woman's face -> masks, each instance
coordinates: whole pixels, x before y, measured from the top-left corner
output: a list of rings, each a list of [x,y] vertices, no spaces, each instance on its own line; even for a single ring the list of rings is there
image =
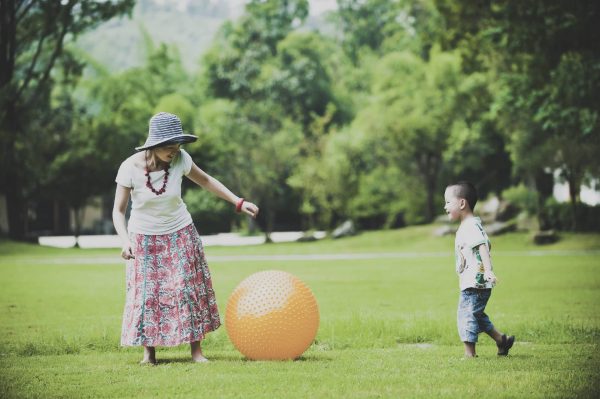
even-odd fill
[[[180,150],[181,144],[170,144],[170,145],[158,147],[153,150],[158,159],[164,162],[169,163],[176,157]]]

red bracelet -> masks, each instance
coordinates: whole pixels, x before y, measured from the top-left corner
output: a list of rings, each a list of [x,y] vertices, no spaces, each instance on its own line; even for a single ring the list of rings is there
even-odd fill
[[[241,211],[242,206],[245,200],[243,199],[245,198],[240,198],[236,204],[236,205],[235,209],[237,213],[240,213]]]

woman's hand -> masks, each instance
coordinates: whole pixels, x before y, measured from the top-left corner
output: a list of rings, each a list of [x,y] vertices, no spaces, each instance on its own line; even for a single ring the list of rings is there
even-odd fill
[[[259,212],[259,208],[254,204],[250,202],[244,201],[241,207],[241,211],[247,214],[253,218],[256,218]]]
[[[135,259],[135,257],[133,254],[131,243],[128,242],[123,245],[121,253],[122,258],[123,258],[126,260]]]

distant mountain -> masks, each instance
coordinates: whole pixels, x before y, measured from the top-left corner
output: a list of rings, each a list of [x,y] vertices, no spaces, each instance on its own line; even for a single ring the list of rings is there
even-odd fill
[[[238,19],[244,12],[245,0],[138,0],[131,18],[127,17],[112,20],[100,26],[95,30],[80,37],[76,42],[77,46],[111,71],[117,72],[142,64],[145,59],[145,49],[142,31],[146,30],[156,45],[163,42],[176,45],[179,49],[184,67],[190,72],[197,71],[201,56],[210,46],[216,33],[225,21]],[[322,13],[334,7],[336,0],[312,0],[314,10]],[[306,25],[308,29],[317,29],[324,22],[320,16],[312,15]]]
[[[147,31],[156,45],[162,42],[175,45],[179,48],[184,66],[189,71],[196,71],[200,56],[210,45],[217,30],[227,19],[234,19],[243,14],[244,0],[213,1],[207,0],[181,1],[139,0],[136,5],[131,18],[127,17],[112,20],[102,25],[78,39],[76,45],[113,72],[121,71],[143,63],[145,58],[142,29]]]

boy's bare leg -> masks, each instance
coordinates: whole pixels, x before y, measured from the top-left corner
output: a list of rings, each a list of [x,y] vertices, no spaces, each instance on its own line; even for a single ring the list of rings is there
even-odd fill
[[[469,358],[474,357],[476,357],[476,353],[475,348],[476,344],[472,342],[464,342],[465,350],[465,357]]]
[[[203,356],[201,346],[201,342],[199,341],[195,341],[197,342],[191,342],[190,344],[192,359],[195,362],[207,362],[208,360]]]
[[[515,341],[515,336],[507,336],[494,328],[486,333],[496,342],[498,349],[498,356],[507,356]]]
[[[156,364],[155,349],[155,347],[144,346],[144,355],[143,360],[139,363],[142,364]]]
[[[493,329],[485,333],[488,334],[497,344],[498,345],[502,345],[502,339],[503,333],[499,332],[495,327]]]

